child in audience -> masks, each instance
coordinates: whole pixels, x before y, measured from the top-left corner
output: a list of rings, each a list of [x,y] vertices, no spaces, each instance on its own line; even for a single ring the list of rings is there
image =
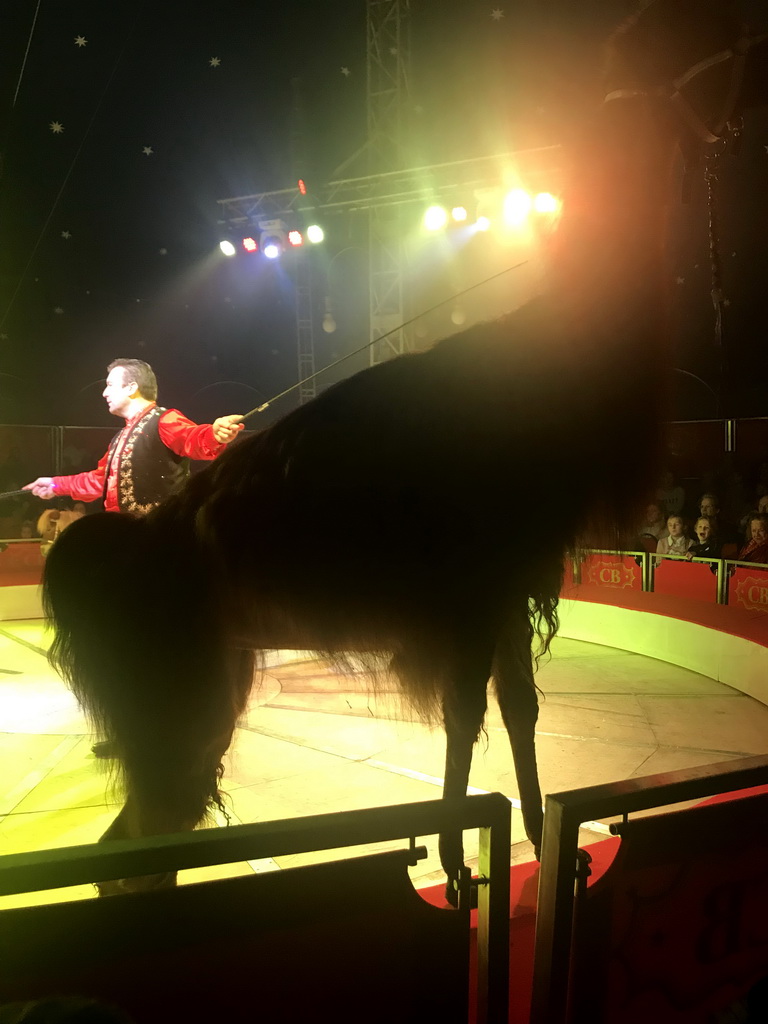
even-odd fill
[[[666,535],[659,540],[656,549],[658,554],[667,555],[685,555],[692,546],[694,542],[686,536],[684,522],[681,516],[672,514],[668,517]]]

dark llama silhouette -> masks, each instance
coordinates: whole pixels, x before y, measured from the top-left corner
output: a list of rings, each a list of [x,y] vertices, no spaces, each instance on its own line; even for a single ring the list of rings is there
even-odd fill
[[[581,540],[630,532],[658,468],[664,414],[665,288],[660,261],[670,173],[678,144],[689,151],[700,130],[721,135],[727,122],[768,95],[765,41],[752,41],[744,63],[732,50],[749,46],[727,5],[709,0],[657,0],[615,32],[608,46],[605,102],[579,138],[547,292],[498,321],[478,324],[418,354],[403,356],[359,373],[225,453],[149,516],[95,514],[73,524],[53,546],[46,565],[43,599],[56,631],[50,656],[99,731],[117,743],[127,791],[126,803],[104,839],[192,829],[220,798],[221,760],[249,696],[260,648],[310,649],[338,663],[350,652],[364,652],[373,668],[387,664],[407,698],[428,717],[442,717],[447,737],[444,798],[465,795],[474,743],[485,719],[488,680],[492,679],[513,752],[526,831],[538,854],[542,830],[542,804],[534,746],[537,704],[531,643],[546,649],[555,630],[564,554]],[[451,888],[464,861],[460,835],[442,835],[439,854]],[[173,883],[172,875],[102,885],[102,893]],[[521,507],[521,489],[538,497],[535,516]]]

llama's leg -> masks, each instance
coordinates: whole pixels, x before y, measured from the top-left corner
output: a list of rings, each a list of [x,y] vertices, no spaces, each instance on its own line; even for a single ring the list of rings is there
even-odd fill
[[[124,807],[102,837],[102,841],[192,830],[204,817],[210,806],[220,802],[221,759],[230,745],[237,720],[244,709],[253,680],[253,652],[236,652],[231,670],[230,689],[220,693],[220,705],[203,715],[167,715],[165,721],[158,717],[158,707],[152,709],[155,716],[151,728],[144,729],[139,736],[121,738],[117,729],[117,738],[127,785],[127,795]],[[98,883],[100,895],[168,887],[175,884],[175,872]]]
[[[446,758],[443,794],[445,800],[466,797],[473,750],[482,726],[487,706],[487,687],[490,671],[490,657],[479,657],[473,660],[468,659],[455,670],[450,687],[443,700],[443,711],[446,736]],[[463,862],[463,844],[461,831],[440,834],[439,849],[441,864],[447,875],[446,898],[455,905],[458,899],[457,886]]]
[[[542,799],[537,767],[535,744],[535,728],[538,716],[538,701],[535,685],[531,647],[532,631],[527,617],[507,627],[499,639],[495,653],[493,674],[499,707],[510,741],[515,766],[525,831],[534,848],[536,857],[540,855],[543,822]]]

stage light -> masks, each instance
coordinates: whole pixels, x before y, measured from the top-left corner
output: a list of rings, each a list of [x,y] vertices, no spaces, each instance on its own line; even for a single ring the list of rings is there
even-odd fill
[[[488,231],[490,227],[490,221],[488,217],[482,215],[477,218],[475,226],[478,231]]]
[[[248,236],[242,239],[242,247],[248,252],[256,252],[258,249],[258,244],[252,236]]]
[[[465,207],[461,206],[457,206],[452,209],[451,215],[454,221],[458,222],[462,222],[466,221],[468,215]]]
[[[302,233],[298,229],[293,229],[288,232],[288,241],[291,246],[297,247],[303,245],[303,241],[304,241]]]
[[[232,242],[226,239],[219,242],[219,247],[224,256],[231,257],[236,254],[236,249]]]
[[[262,251],[265,257],[269,259],[275,259],[280,256],[282,249],[279,239],[272,237],[268,237],[262,240]]]
[[[543,192],[538,194],[534,197],[533,206],[536,212],[541,214],[548,213],[555,213],[559,208],[559,201],[552,193]]]
[[[307,239],[312,243],[318,243],[324,241],[324,232],[321,226],[314,224],[308,226],[306,231]]]
[[[426,210],[423,220],[424,226],[427,230],[434,231],[439,230],[447,224],[448,216],[446,210],[442,207],[437,205],[433,205]]]
[[[504,199],[503,210],[504,220],[507,225],[512,226],[517,226],[523,223],[526,219],[530,212],[532,204],[532,200],[530,195],[522,189],[514,189],[507,194]]]

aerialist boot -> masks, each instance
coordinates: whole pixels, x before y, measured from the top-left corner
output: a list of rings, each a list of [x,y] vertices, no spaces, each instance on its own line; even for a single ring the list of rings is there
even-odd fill
[[[116,758],[118,755],[116,744],[111,740],[106,740],[95,743],[91,748],[92,752],[97,758],[106,759]]]

